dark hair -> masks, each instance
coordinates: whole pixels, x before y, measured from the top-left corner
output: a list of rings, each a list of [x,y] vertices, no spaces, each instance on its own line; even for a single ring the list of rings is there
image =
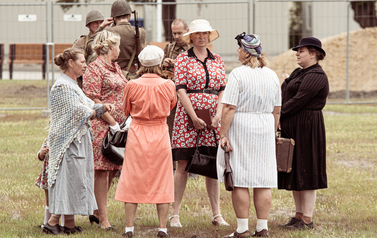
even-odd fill
[[[75,61],[79,58],[78,57],[79,54],[84,54],[84,52],[82,49],[76,48],[68,48],[63,51],[64,52],[59,54],[54,57],[54,61],[55,65],[59,66],[62,71],[65,72],[67,71],[68,67],[68,62],[71,58],[74,62]]]
[[[309,52],[316,55],[316,60],[319,61],[324,59],[325,58],[325,54],[317,49],[316,47],[310,46],[306,46]]]

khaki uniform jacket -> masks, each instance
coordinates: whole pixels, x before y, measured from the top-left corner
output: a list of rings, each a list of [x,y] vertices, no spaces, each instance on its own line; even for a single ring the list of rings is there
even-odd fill
[[[85,53],[85,58],[88,64],[95,61],[97,57],[94,53],[91,46],[96,35],[98,33],[104,29],[105,28],[99,27],[98,28],[91,36],[90,34],[86,35],[82,35],[74,42],[72,47],[75,48],[83,49]]]
[[[119,34],[121,38],[120,43],[120,53],[118,58],[116,61],[123,71],[126,68],[133,52],[136,44],[135,37],[135,27],[133,26],[128,22],[119,22],[118,24],[112,27],[107,27],[106,30],[117,33]],[[139,28],[140,32],[140,35],[141,49],[143,49],[145,45],[146,31],[141,27]],[[133,64],[133,66],[136,62],[137,55],[135,55],[135,58]]]
[[[189,49],[189,45],[187,44],[185,44],[181,46],[177,45],[176,42],[174,42],[166,45],[164,49],[164,57],[162,61],[162,63],[165,59],[166,58],[176,59],[178,56],[180,54],[188,50]],[[167,70],[174,72],[174,65],[169,65],[169,67],[167,67]],[[170,46],[170,50],[169,52],[169,48]]]

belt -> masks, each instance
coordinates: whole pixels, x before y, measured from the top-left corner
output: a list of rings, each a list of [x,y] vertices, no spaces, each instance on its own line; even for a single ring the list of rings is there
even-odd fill
[[[204,90],[187,90],[187,93],[200,93],[213,94],[218,95],[218,91],[214,90],[206,89],[202,89]]]
[[[138,68],[137,64],[134,64],[130,66],[129,72],[131,72],[137,70]],[[126,71],[127,67],[125,67],[121,69],[124,71]]]

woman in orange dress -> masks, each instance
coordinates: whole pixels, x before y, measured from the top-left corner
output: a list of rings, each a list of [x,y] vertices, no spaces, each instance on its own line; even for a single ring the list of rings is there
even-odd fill
[[[133,237],[134,230],[133,223],[138,203],[143,203],[156,204],[160,226],[158,232],[157,237],[163,237],[168,236],[166,225],[168,216],[169,204],[174,202],[174,186],[171,149],[168,128],[166,120],[177,101],[176,97],[175,86],[172,81],[161,78],[162,73],[160,67],[163,56],[163,50],[155,46],[148,46],[143,49],[139,55],[139,59],[142,66],[139,71],[140,78],[128,82],[125,88],[124,95],[124,110],[126,115],[131,114],[132,120],[128,134],[124,160],[121,174],[116,192],[115,199],[125,203],[126,223],[126,228],[123,236]]]

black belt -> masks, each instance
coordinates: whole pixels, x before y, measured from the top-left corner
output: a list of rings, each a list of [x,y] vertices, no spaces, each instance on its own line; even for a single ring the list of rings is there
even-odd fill
[[[202,93],[213,94],[218,95],[218,91],[214,90],[206,89],[202,89],[204,90],[187,90],[187,93]]]

